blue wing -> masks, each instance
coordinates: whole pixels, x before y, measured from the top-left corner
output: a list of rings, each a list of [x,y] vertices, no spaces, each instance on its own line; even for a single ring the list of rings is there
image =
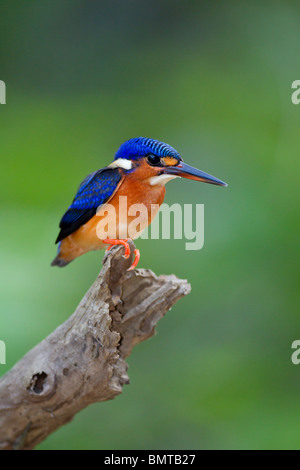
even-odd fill
[[[117,168],[113,169],[109,168],[103,168],[87,176],[82,182],[72,203],[62,218],[59,225],[61,230],[56,240],[56,244],[75,231],[89,220],[96,214],[97,208],[107,202],[112,197],[118,186],[122,178],[121,171]]]

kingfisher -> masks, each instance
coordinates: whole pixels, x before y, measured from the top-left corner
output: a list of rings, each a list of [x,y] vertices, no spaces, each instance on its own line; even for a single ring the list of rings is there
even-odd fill
[[[51,264],[53,266],[64,267],[76,258],[92,250],[109,249],[115,245],[123,245],[125,250],[124,256],[128,259],[130,252],[126,230],[135,216],[122,213],[120,201],[126,196],[127,207],[137,204],[141,204],[147,209],[139,219],[139,226],[133,238],[137,238],[146,227],[151,223],[164,199],[165,195],[165,184],[172,179],[180,177],[221,186],[227,186],[227,184],[211,175],[184,163],[180,155],[174,148],[167,144],[151,138],[137,137],[124,142],[116,153],[113,162],[107,166],[88,175],[80,185],[73,201],[61,219],[59,225],[60,231],[56,240],[58,247],[57,255]],[[108,207],[114,209],[105,221],[107,229],[105,233],[99,234],[97,227],[107,212]],[[140,256],[139,250],[135,249],[135,260],[129,270],[137,266]]]

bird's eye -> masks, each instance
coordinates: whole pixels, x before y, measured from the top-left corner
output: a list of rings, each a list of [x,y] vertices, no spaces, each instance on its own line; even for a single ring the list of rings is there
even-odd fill
[[[155,166],[161,165],[161,161],[160,157],[153,155],[148,155],[147,157],[147,161],[150,165]]]

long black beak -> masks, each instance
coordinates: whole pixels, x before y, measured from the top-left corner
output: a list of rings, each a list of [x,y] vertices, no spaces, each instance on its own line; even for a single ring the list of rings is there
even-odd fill
[[[176,166],[167,167],[164,169],[164,173],[189,179],[208,183],[216,185],[225,186],[225,188],[228,184],[218,179],[213,176],[186,164],[180,161],[180,164]]]

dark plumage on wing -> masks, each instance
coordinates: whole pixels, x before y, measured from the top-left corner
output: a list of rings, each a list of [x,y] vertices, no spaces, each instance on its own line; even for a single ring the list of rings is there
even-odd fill
[[[56,240],[57,243],[78,229],[82,225],[84,224],[96,214],[97,208],[107,202],[113,194],[122,178],[122,174],[118,168],[103,168],[87,176],[80,185],[77,193],[72,203],[62,218],[59,225],[61,230]]]

